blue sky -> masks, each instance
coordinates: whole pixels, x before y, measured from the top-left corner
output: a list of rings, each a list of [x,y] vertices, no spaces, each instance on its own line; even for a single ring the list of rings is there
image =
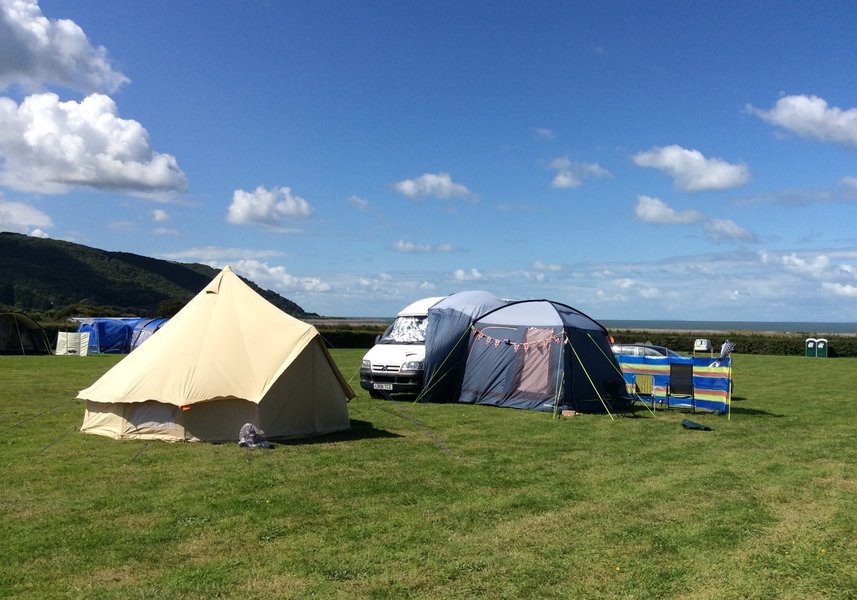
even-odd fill
[[[852,32],[857,6],[849,2],[651,2],[282,2],[268,0],[192,3],[170,1],[0,0],[0,229],[179,261],[226,266],[318,313],[331,316],[388,316],[416,298],[480,288],[511,299],[546,298],[570,304],[600,319],[857,321],[857,39]]]

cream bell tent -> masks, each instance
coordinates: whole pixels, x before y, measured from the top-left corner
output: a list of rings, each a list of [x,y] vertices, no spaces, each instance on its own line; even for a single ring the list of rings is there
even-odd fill
[[[336,368],[315,327],[291,317],[262,298],[227,267],[154,336],[114,366],[91,386],[79,392],[77,397],[87,402],[81,431],[121,439],[152,439],[170,441],[237,441],[242,424],[252,423],[270,438],[295,438],[349,429],[347,401],[355,395]]]

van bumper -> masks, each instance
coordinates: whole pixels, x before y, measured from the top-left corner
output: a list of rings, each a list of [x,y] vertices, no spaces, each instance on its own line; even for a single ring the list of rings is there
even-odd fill
[[[371,392],[388,393],[417,393],[421,391],[423,387],[423,371],[411,372],[389,373],[374,372],[362,369],[360,371],[360,384],[362,388]]]

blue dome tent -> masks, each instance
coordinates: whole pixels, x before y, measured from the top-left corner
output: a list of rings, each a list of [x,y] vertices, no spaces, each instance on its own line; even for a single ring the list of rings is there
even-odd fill
[[[89,318],[82,321],[78,328],[78,333],[90,333],[88,353],[93,354],[103,353],[108,354],[121,354],[130,352],[132,332],[137,324],[146,319],[136,318]]]
[[[555,412],[570,410],[581,412],[610,412],[628,408],[634,400],[626,395],[624,377],[611,349],[606,329],[599,323],[576,309],[560,303],[546,300],[530,300],[510,303],[483,314],[474,321],[471,331],[459,402]]]

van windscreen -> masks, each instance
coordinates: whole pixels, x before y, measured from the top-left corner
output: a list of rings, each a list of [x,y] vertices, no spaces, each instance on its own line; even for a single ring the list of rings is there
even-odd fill
[[[384,344],[414,344],[425,343],[425,338],[427,323],[427,316],[403,316],[397,317],[380,338],[379,343]]]

